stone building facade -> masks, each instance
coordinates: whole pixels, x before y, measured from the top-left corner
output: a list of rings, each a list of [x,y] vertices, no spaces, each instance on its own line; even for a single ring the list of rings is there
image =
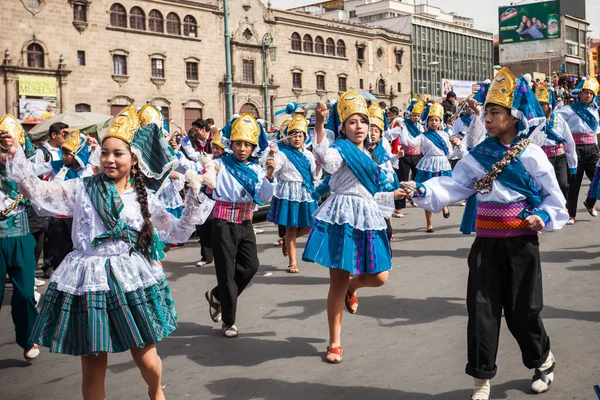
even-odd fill
[[[163,111],[177,125],[186,127],[197,117],[213,117],[218,125],[225,121],[225,55],[222,1],[157,0],[10,0],[4,7],[5,24],[0,25],[0,48],[4,53],[0,66],[2,77],[0,110],[27,119],[31,107],[55,104],[56,112],[89,111],[113,115],[126,105],[151,103],[162,107]],[[411,97],[410,37],[385,30],[326,20],[311,16],[269,8],[258,0],[230,1],[229,18],[233,80],[233,112],[249,111],[276,124],[273,112],[290,102],[309,103],[325,97],[334,98],[343,90],[371,91],[378,99],[404,108]],[[268,50],[262,45],[265,35],[273,38]],[[266,116],[266,99],[269,105]]]

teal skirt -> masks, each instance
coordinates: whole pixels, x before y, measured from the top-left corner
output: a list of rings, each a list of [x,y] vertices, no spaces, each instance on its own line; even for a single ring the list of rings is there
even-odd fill
[[[55,282],[50,283],[44,299],[44,303],[34,326],[31,338],[37,344],[48,348],[51,352],[78,356],[103,352],[118,353],[149,344],[155,344],[173,332],[177,327],[176,321],[177,317],[170,289],[165,278],[157,284],[146,288],[141,288],[131,292],[124,292],[121,286],[107,267],[110,291],[89,292],[83,295],[74,295],[58,290]]]

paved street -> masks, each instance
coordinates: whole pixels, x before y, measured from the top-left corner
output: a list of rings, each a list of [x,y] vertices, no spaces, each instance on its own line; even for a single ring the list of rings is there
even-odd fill
[[[179,329],[158,346],[163,360],[167,399],[308,399],[312,400],[407,399],[469,399],[473,379],[463,374],[466,358],[466,259],[473,237],[465,237],[458,232],[463,207],[451,207],[451,219],[434,216],[435,234],[425,234],[423,210],[408,208],[405,219],[392,221],[399,240],[393,243],[394,269],[387,284],[379,289],[367,289],[359,292],[360,305],[358,315],[345,314],[343,343],[345,360],[341,365],[328,365],[323,360],[327,335],[325,300],[328,288],[328,270],[317,265],[300,263],[300,275],[286,274],[287,262],[272,242],[276,240],[277,227],[263,221],[257,225],[266,231],[257,237],[261,267],[253,283],[240,299],[237,322],[241,335],[236,339],[225,339],[209,318],[203,292],[216,283],[212,266],[196,268],[200,249],[195,241],[170,252],[164,265],[179,312]],[[560,232],[542,235],[545,306],[543,314],[558,362],[556,381],[551,391],[539,399],[594,399],[593,385],[600,383],[598,371],[600,304],[599,288],[600,256],[598,249],[600,218],[594,220],[581,208],[577,224]],[[80,363],[78,358],[50,354],[44,349],[38,361],[31,365],[22,360],[22,350],[15,345],[9,307],[10,288],[0,318],[0,386],[2,399],[80,399]],[[492,399],[530,399],[529,386],[532,373],[522,365],[518,346],[504,325],[502,329],[497,377],[492,381]],[[144,383],[129,354],[110,355],[106,389],[109,399],[146,399]]]

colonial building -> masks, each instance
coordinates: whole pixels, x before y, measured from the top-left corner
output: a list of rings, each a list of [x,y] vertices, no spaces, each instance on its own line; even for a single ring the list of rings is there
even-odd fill
[[[0,110],[17,115],[27,124],[37,122],[40,112],[55,105],[55,112],[84,111],[114,114],[128,104],[141,105],[148,102],[162,107],[163,113],[177,125],[188,127],[196,117],[214,118],[218,124],[225,121],[225,74],[224,15],[222,1],[155,0],[10,0],[2,12],[6,22],[0,26],[0,48],[4,53],[0,71],[3,76],[0,100]],[[275,110],[284,107],[288,102],[310,103],[326,97],[334,98],[344,90],[371,91],[380,100],[403,107],[409,102],[411,81],[410,37],[381,28],[372,28],[327,20],[294,12],[270,9],[258,0],[229,1],[229,20],[233,83],[233,112],[247,111],[271,121]]]

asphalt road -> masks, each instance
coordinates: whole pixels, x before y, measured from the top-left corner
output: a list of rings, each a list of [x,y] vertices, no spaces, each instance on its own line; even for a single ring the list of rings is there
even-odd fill
[[[473,239],[457,232],[463,208],[456,205],[449,220],[434,215],[435,234],[425,234],[423,210],[409,208],[404,219],[393,219],[393,225],[399,240],[392,243],[394,268],[387,284],[380,289],[366,289],[359,292],[360,305],[358,315],[345,314],[343,331],[344,361],[339,365],[327,365],[323,359],[327,341],[325,303],[328,287],[328,273],[324,267],[300,262],[300,275],[286,274],[287,262],[272,242],[276,240],[277,227],[265,222],[257,223],[266,233],[257,236],[261,267],[252,284],[242,296],[239,304],[237,325],[241,334],[237,339],[226,339],[220,335],[220,326],[210,321],[203,293],[216,283],[212,265],[198,268],[199,246],[194,241],[170,252],[164,264],[179,314],[179,330],[158,345],[163,361],[167,399],[357,400],[362,399],[469,399],[473,380],[464,373],[466,358],[466,315],[465,298],[467,273],[466,258]],[[600,218],[593,219],[581,208],[577,224],[561,231],[541,235],[545,305],[543,316],[557,361],[556,380],[551,391],[538,397],[542,399],[596,399],[592,386],[600,383],[599,365],[600,343],[599,248]],[[39,359],[31,365],[22,360],[22,350],[15,344],[9,304],[10,286],[0,316],[0,399],[80,399],[80,361],[74,357],[50,354],[44,348]],[[498,361],[498,375],[492,382],[492,399],[530,399],[529,388],[532,372],[523,366],[517,344],[503,323]],[[110,355],[106,386],[109,399],[147,399],[144,383],[129,354]]]

